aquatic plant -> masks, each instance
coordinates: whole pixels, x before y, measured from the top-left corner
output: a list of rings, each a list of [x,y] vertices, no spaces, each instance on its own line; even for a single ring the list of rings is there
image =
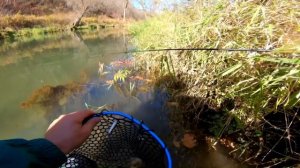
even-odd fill
[[[56,86],[45,85],[40,88],[36,90],[29,96],[27,100],[24,101],[21,105],[22,108],[30,108],[34,106],[35,105],[39,105],[45,107],[52,107],[58,105],[63,106],[67,101],[70,96],[76,93],[80,93],[83,89],[82,85],[78,83],[72,82],[64,85],[60,85]]]
[[[213,51],[176,51],[148,52],[135,54],[141,68],[155,76],[159,82],[167,85],[174,100],[180,103],[184,115],[181,119],[193,118],[185,122],[199,123],[199,117],[204,109],[210,108],[216,111],[222,111],[227,113],[228,120],[224,120],[222,127],[218,127],[218,139],[224,135],[230,134],[229,129],[233,119],[241,123],[243,127],[238,127],[233,131],[243,130],[250,127],[257,131],[263,131],[262,125],[265,121],[265,117],[274,112],[292,112],[292,116],[299,116],[296,109],[300,108],[300,40],[299,2],[295,0],[285,1],[276,0],[272,1],[262,1],[258,0],[248,1],[239,0],[232,3],[226,0],[221,0],[213,2],[197,1],[192,5],[186,8],[171,12],[165,12],[160,15],[135,24],[129,28],[134,36],[134,43],[141,49],[182,48],[236,48],[269,49],[273,52],[235,52]],[[288,120],[282,129],[295,129],[296,120]],[[295,151],[296,147],[286,147],[287,151]],[[268,152],[262,152],[257,155],[266,156]],[[193,98],[193,101],[187,101],[183,98]],[[290,155],[291,152],[285,152],[284,156]],[[286,137],[286,131],[281,136]],[[285,123],[284,118],[280,121]],[[267,147],[272,149],[272,145]]]
[[[118,70],[114,75],[114,81],[116,82],[120,81],[121,82],[125,82],[125,79],[128,78],[128,77],[131,72],[132,71],[125,69],[121,69],[123,70]]]

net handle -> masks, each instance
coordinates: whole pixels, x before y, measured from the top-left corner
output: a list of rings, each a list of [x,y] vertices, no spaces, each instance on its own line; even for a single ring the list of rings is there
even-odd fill
[[[142,122],[136,119],[132,116],[128,114],[122,112],[116,111],[108,111],[106,110],[99,113],[92,115],[91,116],[86,118],[83,122],[83,124],[87,122],[90,119],[95,117],[99,117],[103,115],[116,115],[121,116],[130,120],[136,124],[140,126],[150,134],[161,146],[164,150],[164,152],[168,162],[168,168],[172,168],[172,161],[170,153],[167,147],[164,143],[158,136],[156,133],[155,133],[147,126]]]

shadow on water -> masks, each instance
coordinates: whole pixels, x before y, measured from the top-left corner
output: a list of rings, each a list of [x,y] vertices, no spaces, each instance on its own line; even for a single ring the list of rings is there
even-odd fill
[[[186,94],[176,93],[176,96],[168,99],[166,103],[169,111],[169,123],[170,135],[168,141],[168,145],[170,146],[173,156],[175,167],[182,168],[233,168],[248,167],[233,159],[228,154],[230,151],[222,145],[218,144],[212,149],[212,142],[210,137],[215,137],[223,127],[228,117],[227,113],[218,109],[210,109],[207,101],[197,97],[186,96]],[[182,81],[175,80],[173,76],[165,76],[158,79],[156,85],[167,88],[170,90],[180,90],[186,86]],[[229,100],[227,104],[223,104],[223,109],[229,109],[233,107]],[[236,125],[237,123],[233,120],[231,125]]]

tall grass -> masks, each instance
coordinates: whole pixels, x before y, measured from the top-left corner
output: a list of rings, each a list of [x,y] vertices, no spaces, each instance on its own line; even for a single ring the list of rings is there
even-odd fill
[[[199,117],[207,109],[220,112],[226,112],[225,116],[218,120],[213,117],[206,118],[207,123],[212,123],[210,128],[218,141],[224,134],[231,135],[233,141],[242,145],[236,145],[239,157],[246,153],[251,153],[243,159],[247,162],[251,160],[257,165],[271,166],[278,165],[290,159],[299,163],[298,156],[300,149],[297,145],[300,139],[299,128],[300,87],[300,3],[296,0],[283,1],[279,0],[266,1],[254,0],[238,0],[232,3],[227,0],[218,0],[213,2],[197,0],[190,7],[170,12],[165,12],[160,15],[135,24],[129,28],[134,36],[134,42],[139,49],[184,48],[236,48],[269,49],[273,52],[235,52],[213,51],[183,51],[149,52],[136,54],[136,59],[141,68],[154,76],[161,83],[166,85],[171,93],[172,101],[177,101],[176,109],[181,109],[181,113],[177,113],[176,123],[188,123],[188,130],[199,126]],[[265,158],[269,158],[269,162],[262,163]],[[283,114],[276,118],[277,113]],[[255,159],[260,159],[258,164]],[[231,125],[235,122],[235,126]]]
[[[177,48],[195,48],[199,47],[216,48],[240,48],[271,49],[275,50],[270,53],[244,52],[198,51],[170,52],[161,52],[140,54],[136,56],[146,64],[146,70],[159,71],[161,75],[170,74],[176,75],[177,80],[185,82],[186,87],[179,91],[184,95],[203,98],[213,109],[219,109],[224,101],[229,99],[235,101],[235,108],[231,111],[245,121],[252,121],[272,111],[277,111],[278,107],[290,108],[299,107],[300,103],[300,35],[299,4],[296,0],[286,1],[275,0],[268,1],[264,4],[257,0],[253,1],[237,1],[231,4],[226,0],[220,0],[215,3],[203,3],[199,1],[190,8],[174,12],[166,12],[161,15],[133,25],[130,29],[135,38],[135,44],[142,49]]]

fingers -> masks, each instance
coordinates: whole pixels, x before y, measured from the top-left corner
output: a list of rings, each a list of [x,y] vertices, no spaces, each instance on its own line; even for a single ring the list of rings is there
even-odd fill
[[[88,134],[89,135],[93,129],[97,124],[99,122],[100,122],[101,119],[99,117],[95,117],[91,119],[87,121],[88,122],[84,124],[82,128],[84,132]]]
[[[73,118],[77,121],[81,122],[86,118],[96,113],[92,112],[94,111],[89,110],[86,110],[82,111],[74,112],[67,115],[73,116],[71,117]]]

